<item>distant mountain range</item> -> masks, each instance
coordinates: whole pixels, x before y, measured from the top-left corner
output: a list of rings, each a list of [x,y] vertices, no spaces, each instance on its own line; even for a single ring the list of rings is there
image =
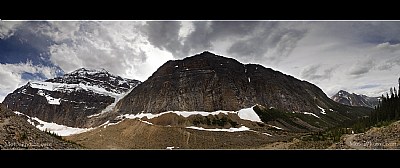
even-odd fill
[[[354,106],[361,106],[373,108],[379,103],[379,97],[369,97],[365,95],[359,95],[354,93],[350,94],[349,92],[342,90],[340,90],[340,91],[331,97],[331,99],[337,102],[345,105]]]

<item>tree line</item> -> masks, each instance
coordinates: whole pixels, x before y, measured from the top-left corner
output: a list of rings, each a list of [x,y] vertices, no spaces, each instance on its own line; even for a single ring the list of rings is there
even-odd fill
[[[371,113],[369,117],[360,118],[358,122],[356,122],[353,126],[353,130],[357,132],[364,132],[368,129],[373,126],[378,126],[376,127],[387,125],[395,121],[400,120],[400,96],[399,98],[400,92],[400,77],[399,79],[399,87],[396,91],[396,87],[390,88],[389,93],[387,91],[386,95],[382,94],[382,95],[379,99],[379,103]]]

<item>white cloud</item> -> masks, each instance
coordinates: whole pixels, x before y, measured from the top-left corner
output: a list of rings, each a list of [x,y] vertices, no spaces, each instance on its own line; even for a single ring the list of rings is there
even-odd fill
[[[390,50],[388,51],[393,52],[399,50],[400,50],[400,44],[394,44],[392,45],[388,42],[383,42],[385,43],[378,44],[376,47],[381,50]]]
[[[17,21],[0,21],[0,39],[5,39],[13,35],[15,31],[15,29],[23,22]]]
[[[35,73],[39,73],[43,74],[47,78],[54,78],[56,75],[56,70],[54,67],[36,66],[32,65],[32,62],[27,61],[29,62],[24,63],[14,64],[0,64],[0,102],[2,102],[7,94],[11,93],[12,92],[19,87],[26,84],[28,81],[21,78],[21,77],[24,72]]]
[[[372,59],[368,59],[368,60],[359,61],[354,64],[353,65],[350,69],[349,71],[350,75],[356,76],[357,77],[361,75],[363,75],[367,73],[373,68],[374,68],[375,64],[373,60]]]
[[[51,61],[56,65],[60,66],[64,71],[69,72],[81,67],[96,68],[104,68],[115,74],[125,77],[141,80],[145,80],[160,66],[169,59],[180,58],[205,50],[209,50],[218,54],[233,58],[245,63],[254,63],[266,66],[301,79],[303,78],[315,84],[325,91],[328,95],[332,95],[339,90],[343,89],[361,94],[375,94],[370,96],[375,96],[390,86],[397,86],[396,82],[400,71],[400,44],[396,44],[400,39],[399,22],[319,22],[314,21],[298,22],[227,22],[189,21],[147,24],[141,21],[106,21],[102,22],[84,21],[68,21],[64,22],[50,21],[48,25],[38,28],[37,32],[49,36],[56,43],[50,47]],[[374,87],[358,89],[368,84],[378,84]],[[4,26],[0,32],[8,32],[9,28]],[[5,73],[1,74],[10,78],[12,74]],[[42,71],[51,77],[51,72]]]
[[[53,27],[59,31],[49,35],[59,43],[51,46],[50,45],[51,61],[62,68],[65,72],[69,72],[81,67],[94,68],[104,68],[115,74],[125,77],[134,79],[143,80],[147,79],[155,70],[165,62],[173,58],[170,53],[151,46],[145,37],[141,33],[140,27],[144,24],[141,22],[119,22],[68,22],[64,23],[55,22],[51,22]]]

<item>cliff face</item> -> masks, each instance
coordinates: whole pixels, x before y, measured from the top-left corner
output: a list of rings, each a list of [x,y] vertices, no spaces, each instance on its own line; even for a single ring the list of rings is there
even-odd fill
[[[98,125],[107,121],[107,118],[99,119],[90,118],[89,116],[101,113],[105,108],[115,102],[120,97],[131,89],[137,86],[141,82],[136,80],[126,79],[110,74],[104,70],[91,70],[82,68],[62,76],[42,82],[31,82],[17,89],[8,95],[3,102],[6,105],[13,111],[18,111],[32,117],[36,117],[44,121],[51,122],[72,127],[90,127]]]
[[[205,111],[228,110],[237,110],[249,107],[258,104],[268,107],[272,107],[291,112],[296,111],[320,112],[319,106],[326,109],[337,105],[325,95],[322,90],[312,84],[264,67],[260,65],[250,64],[243,64],[233,59],[215,55],[209,52],[202,53],[182,60],[169,61],[163,65],[147,80],[137,87],[123,99],[117,103],[115,110],[121,113],[138,113],[142,112],[153,113],[158,113],[171,110],[182,111]]]

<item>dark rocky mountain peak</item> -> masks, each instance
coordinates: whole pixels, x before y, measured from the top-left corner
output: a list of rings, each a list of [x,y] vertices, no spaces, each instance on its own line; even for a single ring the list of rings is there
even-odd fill
[[[379,97],[369,97],[365,95],[359,95],[355,93],[350,93],[346,91],[342,90],[340,90],[340,91],[331,97],[331,99],[337,102],[345,105],[354,106],[362,106],[366,107],[373,108],[377,105],[379,101],[378,102]]]
[[[97,86],[105,89],[110,92],[114,92],[115,93],[120,94],[129,90],[130,88],[135,87],[140,83],[140,81],[131,79],[124,78],[110,74],[107,70],[103,69],[98,70],[94,69],[81,68],[69,73],[63,75],[63,76],[52,79],[45,80],[47,82],[58,83],[75,84],[79,84],[79,83],[90,86]]]
[[[179,60],[170,60],[163,65],[149,78],[118,103],[115,110],[124,113],[138,113],[142,112],[155,113],[172,110],[179,111],[205,111],[228,110],[237,110],[250,107],[257,104],[267,107],[272,107],[284,110],[290,112],[306,112],[319,113],[323,107],[326,111],[336,104],[318,87],[308,82],[299,80],[293,77],[260,65],[254,64],[243,64],[234,59],[221,56],[206,51],[199,54]]]
[[[95,120],[90,116],[99,116],[105,112],[104,110],[113,109],[106,107],[112,106],[129,91],[141,83],[140,81],[132,79],[123,78],[119,76],[111,74],[107,70],[103,69],[98,70],[94,69],[81,68],[62,76],[47,80],[43,82],[37,81],[28,82],[27,84],[17,89],[6,97],[3,102],[11,109],[25,114],[32,117],[36,117],[47,122],[51,122],[72,127],[89,127],[101,124],[105,119]]]

